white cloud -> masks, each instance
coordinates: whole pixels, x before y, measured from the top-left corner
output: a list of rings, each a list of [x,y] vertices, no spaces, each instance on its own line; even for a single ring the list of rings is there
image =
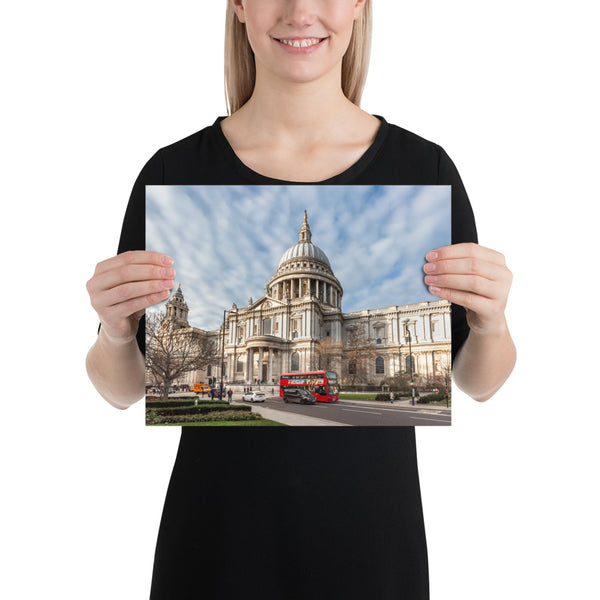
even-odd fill
[[[264,287],[274,273],[285,250],[296,243],[306,208],[314,242],[327,254],[335,274],[344,288],[343,309],[347,311],[386,306],[434,299],[424,287],[422,268],[426,251],[450,243],[450,188],[446,186],[296,186],[149,186],[147,196],[147,248],[169,254],[174,258],[177,275],[190,310],[190,321],[196,326],[206,329],[217,328],[222,319],[223,311],[234,302],[243,307],[251,295],[255,301],[264,294]]]

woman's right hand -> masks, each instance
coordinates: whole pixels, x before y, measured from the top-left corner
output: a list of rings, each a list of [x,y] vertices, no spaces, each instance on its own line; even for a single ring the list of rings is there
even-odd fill
[[[103,333],[114,343],[124,344],[133,340],[137,333],[139,321],[146,308],[168,298],[174,285],[175,272],[171,267],[174,261],[164,254],[148,251],[132,251],[123,253],[97,264],[93,277],[86,284],[90,300],[100,319]]]

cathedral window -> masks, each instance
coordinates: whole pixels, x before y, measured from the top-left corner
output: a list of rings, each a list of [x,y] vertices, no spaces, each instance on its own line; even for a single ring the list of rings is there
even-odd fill
[[[385,372],[384,365],[384,361],[383,357],[380,356],[376,358],[375,363],[375,373],[378,374],[384,374]]]
[[[414,356],[408,355],[405,359],[405,368],[406,372],[410,372],[411,370],[411,363],[412,365],[412,370],[414,373],[415,369],[415,361]]]
[[[381,338],[377,338],[376,343],[377,344],[379,345],[382,344],[382,340]]]
[[[263,320],[263,335],[270,335],[271,333],[271,319],[269,318]]]
[[[356,373],[356,363],[354,360],[350,360],[348,364],[348,374],[351,375],[355,375]]]
[[[237,360],[236,371],[238,373],[243,373],[244,369],[244,364],[241,358]]]
[[[298,351],[291,354],[291,370],[292,372],[296,372],[300,370],[299,363],[299,359],[300,359]]]

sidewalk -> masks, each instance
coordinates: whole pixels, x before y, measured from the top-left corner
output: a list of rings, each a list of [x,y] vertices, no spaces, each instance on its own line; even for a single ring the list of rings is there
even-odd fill
[[[252,411],[260,414],[263,418],[275,421],[286,425],[297,426],[348,426],[345,424],[326,419],[317,418],[285,411],[281,411],[265,407],[258,404],[252,404]],[[247,403],[233,401],[234,404],[249,404]]]

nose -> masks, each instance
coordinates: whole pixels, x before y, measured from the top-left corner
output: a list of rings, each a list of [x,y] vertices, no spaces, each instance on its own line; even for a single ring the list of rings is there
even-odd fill
[[[315,0],[289,0],[284,4],[286,5],[283,20],[286,25],[293,27],[307,27],[313,24],[316,19],[316,13]]]

